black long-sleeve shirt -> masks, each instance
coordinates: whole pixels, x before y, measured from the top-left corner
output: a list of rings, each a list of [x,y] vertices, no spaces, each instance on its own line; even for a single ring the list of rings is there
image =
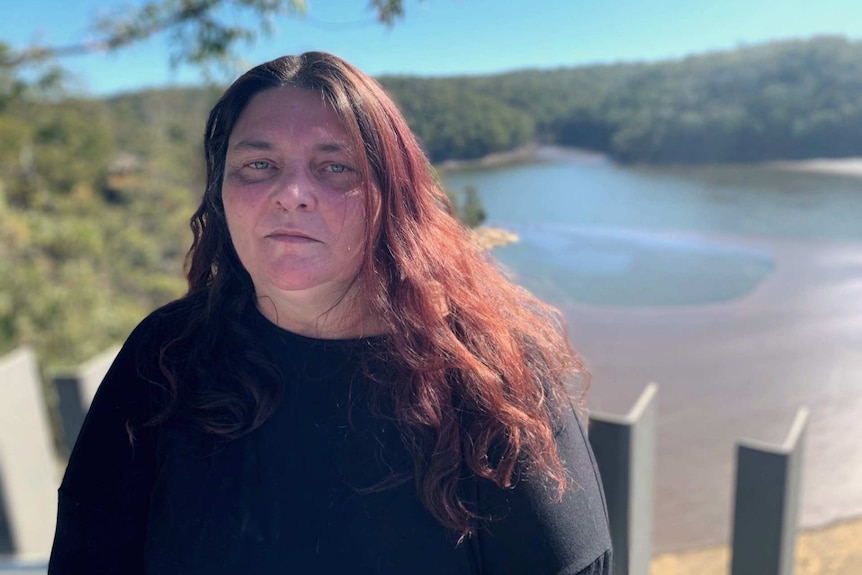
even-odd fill
[[[559,453],[573,482],[561,501],[555,502],[539,478],[521,472],[515,487],[506,491],[485,480],[471,479],[466,484],[480,514],[494,517],[481,523],[475,534],[458,546],[457,535],[441,526],[419,502],[412,479],[384,490],[361,490],[401,469],[409,469],[409,458],[393,425],[373,415],[365,401],[371,384],[359,368],[375,338],[336,341],[310,339],[280,329],[252,310],[245,319],[258,347],[283,373],[286,394],[273,415],[259,429],[231,442],[170,422],[154,427],[139,426],[132,446],[124,424],[155,409],[162,391],[139,372],[141,365],[157,355],[161,343],[175,337],[186,323],[186,305],[174,303],[152,314],[130,335],[94,399],[60,487],[57,530],[49,568],[51,575],[80,574],[224,575],[283,573],[408,575],[505,574],[610,574],[611,563],[607,516],[597,469],[582,427],[574,413],[568,414],[557,436]]]

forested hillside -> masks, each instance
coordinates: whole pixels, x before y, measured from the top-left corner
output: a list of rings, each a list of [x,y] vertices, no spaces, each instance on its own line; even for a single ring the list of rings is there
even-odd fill
[[[654,163],[715,163],[862,155],[862,43],[826,37],[805,41],[782,42],[652,64],[625,64],[540,71],[525,71],[486,77],[426,79],[414,78],[381,78],[401,104],[435,160],[464,156],[458,140],[451,146],[452,134],[461,124],[472,134],[482,133],[481,148],[492,152],[531,140],[597,150],[621,162]],[[480,119],[467,110],[482,102],[492,102]],[[441,101],[461,101],[464,107],[441,105]],[[477,122],[486,125],[483,132],[474,126]]]
[[[70,96],[54,83],[26,81],[0,68],[0,354],[22,343],[32,344],[50,368],[76,363],[121,340],[146,312],[183,292],[182,263],[190,238],[187,223],[202,187],[201,137],[207,113],[220,89],[151,90],[102,100]],[[484,77],[435,78],[385,77],[380,79],[401,106],[433,161],[474,158],[534,142],[582,147],[602,152],[622,162],[673,163],[736,162],[828,156],[862,155],[862,44],[836,37],[751,47],[657,64],[625,64],[511,73]],[[473,189],[462,213],[481,213]]]
[[[198,140],[208,106],[197,93],[156,92],[104,102],[68,98],[57,101],[30,87],[0,103],[0,353],[24,342],[34,346],[50,368],[76,363],[122,340],[147,310],[183,293],[182,263],[190,238],[187,221],[197,199],[202,164]]]

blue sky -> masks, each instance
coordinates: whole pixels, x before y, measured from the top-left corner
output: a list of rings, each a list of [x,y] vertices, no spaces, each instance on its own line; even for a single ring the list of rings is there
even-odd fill
[[[373,75],[388,73],[427,75],[481,74],[517,69],[663,59],[773,40],[835,34],[862,40],[862,0],[599,0],[405,0],[406,17],[390,30],[375,23],[365,0],[308,0],[308,18],[285,17],[276,21],[276,33],[240,50],[249,65],[285,54],[317,49],[336,53]],[[76,75],[80,88],[94,94],[109,94],[150,86],[197,83],[201,72],[194,68],[171,69],[168,63],[170,48],[164,36],[152,40],[115,53],[63,59],[62,64]],[[84,0],[31,0],[5,4],[0,22],[0,41],[20,48],[36,41],[51,44],[68,44],[87,40],[92,17],[135,2]]]

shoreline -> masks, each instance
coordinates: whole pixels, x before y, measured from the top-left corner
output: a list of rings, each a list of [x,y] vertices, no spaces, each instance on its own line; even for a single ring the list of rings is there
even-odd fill
[[[474,159],[453,159],[445,160],[439,164],[435,164],[435,168],[442,172],[478,169],[485,169],[523,164],[536,162],[537,153],[539,149],[538,144],[528,144],[528,145],[516,148],[512,150],[494,153]]]
[[[611,158],[605,154],[587,149],[533,143],[507,151],[493,153],[479,158],[467,160],[451,159],[435,165],[440,172],[476,170],[499,168],[528,164],[544,163],[565,159],[587,162],[614,162]],[[729,167],[742,165],[775,169],[786,171],[850,177],[862,179],[862,156],[836,158],[810,158],[794,160],[774,160],[744,164],[718,163],[691,164],[691,168],[724,166]],[[661,165],[645,164],[638,164],[643,166],[656,167],[665,167]]]
[[[794,575],[835,575],[853,572],[862,561],[862,516],[858,518],[838,521],[824,526],[797,531]],[[653,554],[649,571],[653,575],[689,575],[693,573],[700,575],[725,575],[730,572],[731,554],[729,544],[702,548]]]
[[[848,157],[844,158],[816,158],[800,160],[766,162],[762,164],[767,167],[776,168],[780,170],[816,174],[843,176],[862,179],[862,157]]]
[[[563,159],[569,159],[588,162],[603,162],[610,161],[606,155],[586,149],[532,143],[527,145],[507,151],[493,153],[479,158],[467,160],[452,159],[436,164],[435,168],[442,172],[466,171],[508,167],[526,164],[533,164],[551,162]]]
[[[517,234],[501,228],[495,227],[491,227],[482,225],[471,230],[476,241],[482,249],[487,251],[499,247],[518,242],[520,238]]]

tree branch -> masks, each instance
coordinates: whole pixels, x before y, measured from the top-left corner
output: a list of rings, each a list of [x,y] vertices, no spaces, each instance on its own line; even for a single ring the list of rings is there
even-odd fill
[[[306,11],[306,0],[152,0],[124,17],[112,17],[94,23],[98,32],[96,40],[61,46],[45,46],[35,45],[19,51],[14,51],[0,44],[0,69],[12,69],[27,65],[37,64],[54,59],[118,50],[162,33],[173,33],[179,50],[171,59],[174,64],[185,62],[200,64],[213,59],[222,59],[231,53],[238,40],[253,40],[262,31],[267,33],[270,28],[269,21],[277,15],[304,15]],[[391,27],[404,13],[403,0],[369,0],[369,6],[375,13],[378,23]],[[260,25],[256,28],[226,24],[217,18],[217,12],[223,8],[237,8],[251,11],[257,15]]]

